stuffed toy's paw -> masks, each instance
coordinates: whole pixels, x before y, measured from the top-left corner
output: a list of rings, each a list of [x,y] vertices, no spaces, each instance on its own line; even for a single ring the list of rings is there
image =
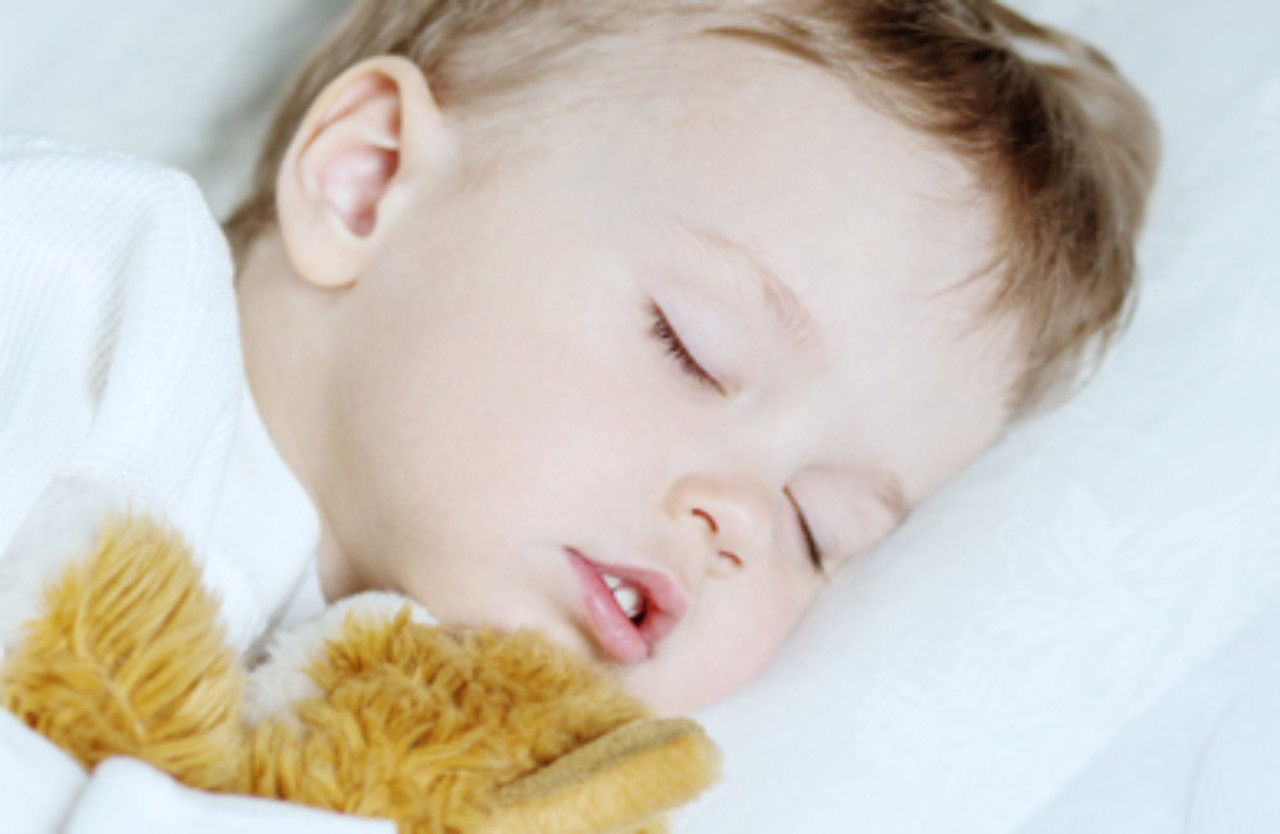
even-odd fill
[[[144,759],[196,788],[287,799],[338,811],[396,819],[401,832],[473,832],[477,834],[648,834],[665,830],[661,814],[693,797],[715,779],[719,753],[695,722],[656,718],[601,670],[532,633],[499,634],[430,626],[411,615],[412,606],[357,606],[318,640],[293,652],[278,645],[261,691],[280,681],[280,658],[299,658],[289,697],[245,711],[246,672],[216,631],[216,604],[201,588],[200,575],[182,542],[151,522],[127,519],[106,524],[90,557],[68,567],[0,671],[0,695],[6,708],[90,767],[108,756],[122,754]]]

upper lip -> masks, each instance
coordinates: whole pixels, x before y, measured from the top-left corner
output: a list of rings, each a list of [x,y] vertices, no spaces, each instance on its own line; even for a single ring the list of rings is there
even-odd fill
[[[665,571],[628,565],[600,562],[589,557],[575,548],[568,548],[599,572],[616,577],[638,587],[643,592],[647,608],[646,616],[639,629],[652,649],[683,617],[688,608],[688,598],[677,583]]]

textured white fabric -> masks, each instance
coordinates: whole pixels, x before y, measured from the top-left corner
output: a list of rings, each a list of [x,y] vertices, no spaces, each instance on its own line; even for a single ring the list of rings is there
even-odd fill
[[[243,651],[285,612],[297,617],[318,613],[321,603],[312,558],[319,526],[307,498],[271,445],[248,396],[241,360],[227,246],[193,183],[183,174],[135,159],[40,140],[0,139],[0,495],[0,627],[0,636],[14,637],[9,620],[29,609],[43,581],[84,548],[106,507],[126,507],[161,517],[184,535],[204,565],[205,581],[220,598],[223,623],[232,644]],[[187,791],[140,763],[96,770],[88,780],[59,751],[6,716],[0,727],[0,814],[7,831],[72,831],[193,830],[188,821],[195,815],[224,830],[353,831],[360,824],[278,803],[232,801]]]
[[[282,807],[280,803],[254,798],[205,794],[180,785],[164,774],[136,760],[115,757],[101,763],[69,816],[64,829],[65,834],[135,834],[139,832],[181,832],[185,834],[386,834],[396,834],[396,825],[388,820],[371,820],[298,806]]]
[[[213,514],[238,407],[240,367],[233,293],[225,244],[190,179],[154,165],[85,153],[55,143],[15,140],[0,146],[3,240],[0,324],[4,362],[0,369],[0,458],[5,461],[6,501],[0,503],[0,541],[7,540],[45,486],[57,477],[109,484],[121,499],[161,508],[179,529],[204,530]]]
[[[1105,822],[1106,795],[1082,798],[1091,785],[1115,784],[1105,769],[1149,708],[1172,717],[1142,740],[1152,766],[1169,765],[1150,807],[1193,807],[1190,783],[1178,789],[1180,716],[1160,706],[1216,652],[1265,622],[1266,604],[1280,585],[1280,243],[1274,228],[1280,213],[1280,74],[1274,42],[1280,5],[1262,1],[1020,0],[1012,5],[1094,38],[1152,96],[1164,127],[1167,152],[1150,228],[1142,249],[1144,296],[1135,325],[1092,388],[1072,406],[1021,430],[916,514],[902,534],[839,578],[780,662],[754,687],[702,716],[727,751],[724,784],[682,818],[682,831],[715,834],[741,831],[1008,832],[1066,802],[1089,802]],[[5,0],[16,30],[66,45],[60,53],[0,31],[0,99],[5,123],[94,140],[182,164],[211,192],[228,195],[242,180],[282,68],[299,60],[305,41],[343,5],[335,0],[229,0],[216,4],[75,0]],[[1233,754],[1240,791],[1269,764],[1258,752],[1211,735],[1198,737],[1207,760]],[[1241,711],[1237,740],[1256,727],[1256,711]],[[210,65],[173,58],[181,54],[237,57]],[[161,17],[170,26],[167,41],[154,37]]]

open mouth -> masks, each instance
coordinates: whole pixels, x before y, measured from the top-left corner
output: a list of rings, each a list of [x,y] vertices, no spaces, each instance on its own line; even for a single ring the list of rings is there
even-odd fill
[[[590,560],[573,548],[564,548],[579,580],[584,607],[592,635],[599,646],[612,660],[625,665],[641,662],[649,657],[657,643],[677,622],[685,608],[684,599],[669,578],[657,571],[598,563]]]

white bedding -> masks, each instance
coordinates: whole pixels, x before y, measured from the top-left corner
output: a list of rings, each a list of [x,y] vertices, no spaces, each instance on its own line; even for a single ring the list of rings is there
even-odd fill
[[[1167,153],[1142,257],[1144,289],[1137,319],[1090,389],[1070,405],[1017,431],[917,513],[898,536],[839,576],[786,654],[755,686],[700,716],[727,750],[723,784],[681,816],[682,830],[712,834],[747,831],[990,832],[1275,832],[1280,814],[1265,788],[1280,784],[1280,431],[1280,61],[1280,7],[1266,0],[1140,2],[1136,0],[1021,0],[1015,6],[1083,33],[1104,47],[1151,97],[1163,124]],[[341,0],[235,0],[180,4],[155,0],[0,0],[0,128],[71,136],[169,161],[195,173],[221,212],[241,186],[279,76],[344,4]]]

